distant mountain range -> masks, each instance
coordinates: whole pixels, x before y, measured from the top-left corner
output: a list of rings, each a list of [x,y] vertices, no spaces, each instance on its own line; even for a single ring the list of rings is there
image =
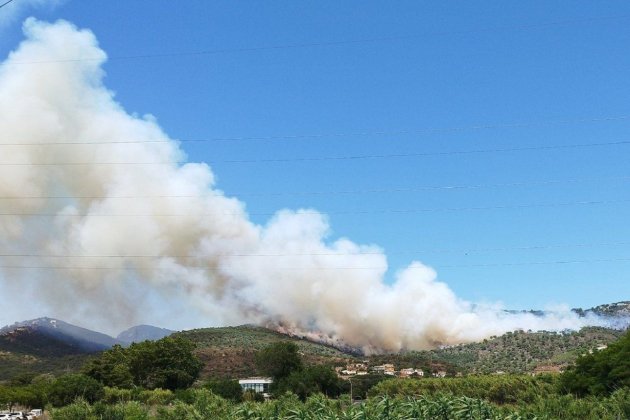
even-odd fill
[[[108,335],[70,324],[60,320],[45,317],[16,323],[12,325],[0,329],[0,336],[4,338],[21,337],[26,333],[40,335],[55,340],[68,346],[74,349],[79,353],[88,353],[101,351],[112,347],[113,345],[121,343]]]
[[[611,321],[611,327],[616,328],[626,328],[630,323],[630,301],[621,301],[619,302],[599,305],[588,309],[576,308],[571,309],[571,311],[582,317],[586,317],[592,315],[603,317]],[[550,311],[542,310],[506,310],[505,312],[514,314],[523,313],[528,313],[537,316],[544,316],[550,313]]]
[[[584,310],[579,308],[577,309],[573,309],[573,311],[581,315],[586,315],[590,313],[595,314],[600,316],[613,317],[630,317],[630,301],[615,302],[617,303],[604,304],[588,309]]]
[[[149,325],[140,325],[132,327],[118,334],[115,338],[105,334],[70,324],[60,320],[45,317],[26,321],[18,322],[0,329],[0,340],[5,346],[9,343],[19,341],[33,351],[39,351],[33,346],[25,343],[34,343],[32,337],[41,336],[58,343],[57,347],[64,346],[64,354],[85,353],[91,353],[101,351],[110,348],[116,344],[126,346],[134,342],[139,342],[147,340],[157,340],[175,333],[174,331]],[[581,316],[587,316],[592,314],[610,319],[612,328],[626,328],[630,321],[630,301],[622,301],[614,303],[605,304],[586,309],[579,308],[571,310]],[[541,316],[545,315],[545,311],[532,310],[527,312]],[[338,346],[340,350],[348,352],[349,349]],[[514,313],[523,311],[507,311]]]
[[[67,349],[63,352],[67,354],[78,353],[91,353],[106,350],[117,344],[126,346],[134,342],[139,342],[147,340],[156,340],[172,334],[173,331],[148,325],[141,325],[130,328],[122,332],[115,338],[105,334],[73,325],[57,319],[44,317],[20,322],[0,329],[0,341],[7,345],[11,343],[28,346],[26,342],[33,342],[32,337],[44,337],[46,342],[55,342]]]

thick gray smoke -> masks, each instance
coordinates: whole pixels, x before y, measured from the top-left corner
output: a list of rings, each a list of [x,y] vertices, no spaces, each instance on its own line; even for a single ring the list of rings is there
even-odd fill
[[[479,308],[456,297],[446,284],[436,280],[435,271],[417,261],[398,273],[393,285],[383,282],[388,260],[378,247],[359,245],[347,239],[327,242],[328,218],[312,210],[280,210],[264,227],[250,222],[242,201],[226,196],[216,188],[212,170],[204,163],[189,163],[176,141],[170,139],[151,116],[139,117],[127,113],[103,84],[102,64],[107,59],[91,31],[81,30],[66,22],[46,23],[30,18],[24,23],[25,40],[0,67],[0,254],[28,255],[1,259],[0,279],[3,295],[20,297],[8,316],[46,313],[86,325],[110,326],[110,331],[141,321],[155,323],[173,328],[243,323],[273,324],[294,332],[310,333],[370,350],[417,349],[476,340],[515,329],[556,330],[579,328],[589,321],[564,310],[541,318],[528,314],[509,314],[494,308]],[[373,267],[368,270],[338,270],[342,267]],[[90,58],[81,62],[66,59],[78,57]]]

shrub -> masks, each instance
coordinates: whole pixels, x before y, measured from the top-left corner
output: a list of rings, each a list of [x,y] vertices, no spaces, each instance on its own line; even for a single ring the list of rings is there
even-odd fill
[[[94,379],[85,375],[79,374],[67,374],[56,379],[50,387],[49,398],[50,402],[55,406],[64,406],[69,404],[79,397],[88,402],[94,402],[104,398],[104,392],[103,385]]]

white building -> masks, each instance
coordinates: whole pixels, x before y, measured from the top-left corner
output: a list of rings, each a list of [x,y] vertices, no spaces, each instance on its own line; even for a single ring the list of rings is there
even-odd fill
[[[240,379],[239,384],[242,388],[243,392],[248,390],[252,390],[257,393],[268,394],[270,385],[274,379],[266,377],[250,377],[252,378]]]

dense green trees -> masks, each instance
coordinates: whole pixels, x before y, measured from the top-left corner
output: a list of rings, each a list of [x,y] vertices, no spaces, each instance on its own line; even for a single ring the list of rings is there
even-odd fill
[[[577,360],[574,366],[570,367],[561,377],[561,386],[564,391],[581,396],[590,394],[597,395],[607,395],[622,387],[630,387],[630,330],[625,335],[606,349],[581,356]]]
[[[241,387],[237,380],[210,380],[203,386],[210,390],[215,394],[234,402],[238,402],[242,401],[243,397],[243,392]]]
[[[82,374],[68,374],[60,377],[53,382],[49,388],[48,397],[49,401],[55,406],[62,406],[70,404],[79,397],[83,398],[86,402],[94,402],[100,400],[104,394],[103,385],[95,379]]]
[[[276,381],[289,376],[292,372],[297,371],[302,369],[303,365],[299,352],[299,348],[295,343],[289,342],[278,342],[268,346],[256,354],[256,366],[260,372],[271,377]]]
[[[304,400],[310,395],[319,392],[335,398],[341,393],[343,386],[341,381],[330,367],[318,365],[305,367],[300,355],[298,346],[290,342],[279,342],[271,345],[260,351],[256,356],[256,362],[259,370],[263,373],[270,376],[274,379],[271,390],[274,394],[279,395],[289,391],[294,393]]]
[[[427,378],[418,380],[400,379],[392,379],[381,382],[374,386],[369,392],[369,396],[407,396],[430,395],[449,395],[483,399],[498,404],[528,403],[545,396],[556,393],[556,377],[543,375],[535,377],[523,375],[484,375],[476,376],[449,378]]]
[[[103,353],[100,357],[89,362],[84,367],[82,372],[108,386],[123,388],[138,386],[149,389],[161,388],[174,390],[190,386],[198,376],[202,366],[200,360],[193,354],[194,346],[190,341],[176,337],[167,337],[157,341],[148,341],[132,344],[128,349],[117,346]]]
[[[350,379],[344,388],[343,392],[350,394],[350,391],[352,391],[352,399],[366,399],[368,395],[368,391],[377,384],[382,381],[390,379],[390,377],[382,374],[373,374],[361,375],[357,375]],[[352,390],[349,388],[352,387]]]
[[[339,396],[342,390],[342,385],[341,381],[333,370],[325,366],[318,365],[314,366],[309,366],[300,370],[294,371],[285,378],[281,378],[273,388],[274,393],[280,395],[286,392],[294,392],[301,400],[305,400],[309,395],[320,393],[324,394],[329,397],[335,397]]]

